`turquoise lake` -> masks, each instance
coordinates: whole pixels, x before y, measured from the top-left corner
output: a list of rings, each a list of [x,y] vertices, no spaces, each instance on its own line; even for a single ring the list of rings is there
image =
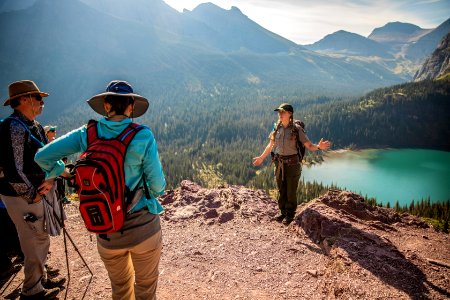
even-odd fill
[[[327,185],[334,184],[340,187],[360,194],[364,196],[373,197],[384,204],[388,202],[393,206],[398,199],[400,205],[410,204],[412,200],[420,200],[429,196],[432,202],[450,199],[450,152],[415,149],[369,149],[371,150],[330,152],[324,157],[325,161],[321,164],[310,167],[303,166],[302,177],[305,181],[317,181]]]

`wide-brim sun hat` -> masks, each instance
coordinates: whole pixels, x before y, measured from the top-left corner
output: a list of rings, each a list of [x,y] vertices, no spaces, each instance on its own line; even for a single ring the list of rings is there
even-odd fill
[[[112,80],[108,85],[105,93],[98,94],[92,97],[87,101],[91,108],[97,113],[103,116],[107,116],[107,112],[104,107],[104,101],[107,96],[133,97],[134,101],[134,108],[130,117],[134,118],[142,116],[147,110],[149,106],[149,101],[144,97],[138,94],[135,94],[131,86],[128,82],[119,80]]]
[[[8,88],[9,96],[9,98],[5,100],[4,104],[2,105],[6,106],[10,106],[10,101],[14,99],[22,96],[38,94],[42,97],[46,97],[50,94],[40,91],[36,84],[33,81],[29,80],[20,80],[22,81],[17,81],[10,84]]]

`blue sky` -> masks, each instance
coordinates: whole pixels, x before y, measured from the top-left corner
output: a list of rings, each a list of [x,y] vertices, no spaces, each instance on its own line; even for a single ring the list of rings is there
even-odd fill
[[[344,30],[368,36],[374,28],[383,26],[389,22],[397,21],[414,24],[424,28],[435,28],[450,17],[450,0],[333,0],[329,1],[313,0],[213,0],[209,1],[199,0],[163,0],[168,4],[181,12],[184,8],[191,10],[201,3],[211,2],[225,9],[230,9],[232,5],[237,7],[247,16],[267,29],[300,44],[308,44],[318,41],[326,35],[339,30]]]

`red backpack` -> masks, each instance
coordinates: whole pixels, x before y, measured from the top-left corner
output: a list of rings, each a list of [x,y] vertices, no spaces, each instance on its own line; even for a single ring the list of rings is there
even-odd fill
[[[144,126],[132,123],[128,126],[115,138],[107,139],[98,137],[97,126],[97,121],[90,120],[87,127],[87,148],[75,165],[75,178],[80,202],[79,209],[87,230],[99,234],[106,234],[118,231],[122,229],[127,214],[126,205],[126,198],[128,189],[125,184],[124,161],[128,146],[134,137]]]

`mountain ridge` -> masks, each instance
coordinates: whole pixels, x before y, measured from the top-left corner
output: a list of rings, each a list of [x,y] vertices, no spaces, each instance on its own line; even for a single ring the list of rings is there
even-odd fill
[[[432,30],[428,33],[420,37],[416,42],[412,44],[407,48],[405,53],[405,57],[413,61],[420,61],[426,59],[437,47],[440,41],[446,34],[450,32],[450,18],[445,21],[445,22],[441,23],[438,27]]]
[[[437,79],[450,73],[450,33],[448,33],[441,41],[436,49],[430,57],[426,60],[421,68],[417,72],[414,77],[414,81],[418,81],[430,79]]]
[[[237,7],[233,7],[228,10],[223,9],[212,3],[204,3],[197,6],[194,10],[185,12],[182,14],[205,24],[216,32],[220,41],[218,48],[223,51],[238,51],[244,49],[257,53],[266,52],[270,53],[287,52],[292,48],[302,49],[302,47],[284,38],[269,31],[250,19],[240,11]],[[210,44],[212,42],[206,40],[205,43]]]
[[[409,42],[413,39],[432,30],[430,29],[423,29],[416,25],[409,23],[397,22],[389,22],[383,26],[374,29],[367,38],[383,43],[397,43],[401,42],[404,43]]]
[[[386,47],[376,41],[357,34],[342,30],[340,30],[326,36],[319,41],[313,44],[305,46],[308,50],[318,51],[326,53],[340,53],[349,55],[372,56],[377,56],[387,58],[393,58]]]

